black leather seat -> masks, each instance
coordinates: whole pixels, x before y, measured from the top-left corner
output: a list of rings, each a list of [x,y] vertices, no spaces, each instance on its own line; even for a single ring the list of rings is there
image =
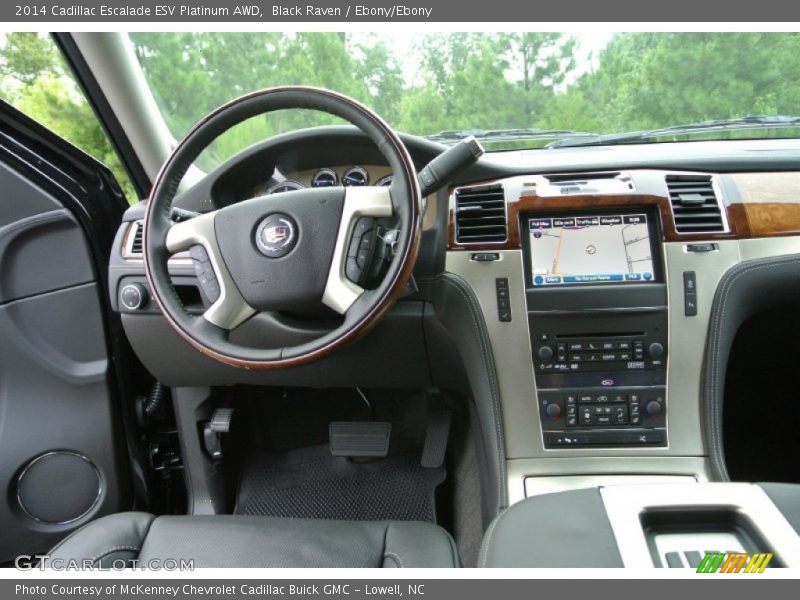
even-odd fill
[[[110,567],[138,560],[141,567],[150,561],[193,559],[195,567],[455,567],[460,565],[454,542],[446,531],[430,523],[386,521],[340,521],[224,515],[208,516],[155,516],[147,513],[129,512],[104,517],[90,523],[70,535],[50,552],[49,564],[58,567],[57,561],[77,561],[81,564],[88,560],[95,566]]]

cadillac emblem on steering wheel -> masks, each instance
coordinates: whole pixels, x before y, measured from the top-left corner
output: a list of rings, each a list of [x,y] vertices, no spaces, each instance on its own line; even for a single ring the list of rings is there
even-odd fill
[[[271,258],[278,258],[287,255],[294,247],[297,241],[297,225],[287,214],[275,213],[266,217],[257,227],[255,238],[256,244],[261,253]]]

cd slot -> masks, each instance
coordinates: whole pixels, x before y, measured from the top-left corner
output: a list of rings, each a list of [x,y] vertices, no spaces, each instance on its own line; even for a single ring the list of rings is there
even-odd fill
[[[556,334],[556,339],[563,339],[567,340],[571,339],[592,338],[613,338],[636,337],[642,337],[646,335],[646,332],[642,331],[636,331],[632,332],[602,332],[580,333],[560,334]]]

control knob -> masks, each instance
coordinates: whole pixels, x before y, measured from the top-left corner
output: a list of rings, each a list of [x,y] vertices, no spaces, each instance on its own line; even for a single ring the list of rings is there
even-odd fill
[[[539,358],[543,361],[550,361],[553,357],[554,353],[552,347],[546,345],[539,348],[538,353]]]
[[[120,302],[127,310],[134,311],[144,307],[148,298],[148,294],[147,290],[142,284],[136,283],[131,283],[124,285],[120,292]]]
[[[663,345],[657,342],[652,342],[648,349],[650,356],[654,359],[660,359],[664,353],[664,349]]]
[[[662,411],[662,407],[661,403],[655,400],[650,400],[646,405],[645,409],[648,415],[654,416],[660,414]]]
[[[547,405],[546,410],[547,415],[553,419],[557,419],[561,413],[561,408],[559,404],[554,402],[552,402]]]

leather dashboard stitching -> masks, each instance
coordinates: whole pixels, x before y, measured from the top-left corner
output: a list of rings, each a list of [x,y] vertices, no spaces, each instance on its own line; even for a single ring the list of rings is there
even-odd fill
[[[442,280],[455,288],[466,302],[470,312],[484,359],[483,364],[485,373],[490,386],[491,398],[490,406],[492,411],[495,429],[495,443],[497,452],[498,472],[498,479],[496,493],[497,508],[501,509],[505,504],[505,496],[504,492],[506,475],[505,463],[504,436],[499,406],[500,398],[495,372],[493,367],[494,363],[493,355],[480,308],[476,303],[471,287],[460,276],[450,273],[444,273]]]

